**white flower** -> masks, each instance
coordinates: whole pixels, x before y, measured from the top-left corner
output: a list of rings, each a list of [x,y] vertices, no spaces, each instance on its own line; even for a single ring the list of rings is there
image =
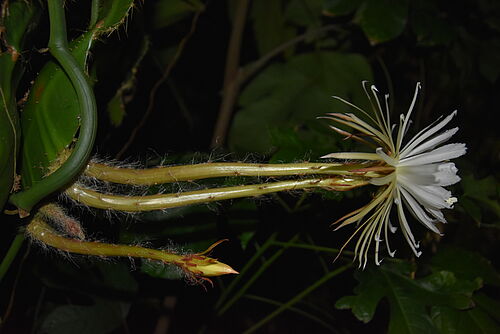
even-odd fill
[[[447,223],[441,209],[451,209],[457,200],[445,187],[460,181],[455,165],[447,160],[456,158],[466,153],[466,144],[457,143],[440,146],[447,141],[458,131],[458,127],[449,130],[441,131],[456,114],[456,110],[447,116],[439,119],[418,133],[403,145],[403,139],[411,125],[410,119],[421,85],[417,83],[413,99],[406,115],[401,113],[398,126],[391,124],[389,115],[388,94],[384,97],[383,108],[378,96],[378,91],[374,86],[370,86],[372,97],[364,81],[363,86],[373,108],[374,117],[358,107],[338,97],[336,98],[366,115],[369,120],[365,121],[351,113],[331,113],[327,118],[350,127],[365,136],[352,134],[332,126],[335,131],[375,147],[375,153],[331,153],[322,158],[351,159],[360,159],[376,161],[391,167],[387,175],[370,181],[374,185],[381,186],[373,200],[363,207],[339,219],[336,223],[342,222],[338,228],[349,224],[358,223],[357,229],[342,248],[356,235],[361,233],[354,250],[360,265],[366,266],[368,251],[373,241],[375,245],[375,262],[379,266],[379,247],[384,237],[388,253],[392,256],[396,253],[389,248],[388,231],[395,232],[397,228],[390,223],[390,213],[394,202],[401,230],[416,257],[420,256],[419,245],[412,233],[404,210],[405,206],[415,218],[426,227],[436,233],[441,233],[435,224],[439,221]]]

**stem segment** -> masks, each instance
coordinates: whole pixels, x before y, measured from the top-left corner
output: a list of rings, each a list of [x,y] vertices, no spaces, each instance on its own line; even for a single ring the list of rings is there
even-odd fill
[[[345,191],[368,184],[369,182],[364,179],[358,178],[351,178],[337,177],[335,178],[315,178],[300,180],[291,180],[261,184],[226,187],[171,194],[163,194],[144,196],[124,196],[100,193],[77,184],[73,185],[66,190],[66,194],[74,200],[91,207],[103,209],[109,209],[132,212],[159,210],[189,205],[205,203],[222,200],[246,197],[252,197],[282,191],[298,190],[312,188],[324,188],[336,191]]]
[[[21,217],[29,215],[29,211],[41,200],[74,180],[88,162],[95,139],[97,123],[97,109],[94,95],[92,90],[82,69],[70,52],[68,48],[66,29],[66,23],[63,4],[63,0],[48,0],[48,6],[50,22],[50,36],[48,45],[51,52],[68,76],[76,92],[81,109],[81,121],[78,140],[71,155],[61,167],[53,173],[34,184],[29,189],[13,194],[10,198],[10,202],[18,207]]]

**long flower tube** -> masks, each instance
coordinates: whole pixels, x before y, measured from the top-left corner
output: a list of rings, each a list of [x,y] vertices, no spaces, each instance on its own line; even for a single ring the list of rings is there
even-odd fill
[[[177,266],[192,279],[198,280],[207,277],[218,276],[228,274],[236,274],[239,273],[229,266],[205,255],[221,242],[216,243],[203,252],[192,254],[179,254],[163,250],[159,250],[136,246],[103,243],[94,241],[83,241],[62,236],[52,229],[40,216],[36,215],[31,221],[26,228],[27,233],[32,239],[65,252],[87,255],[106,257],[131,257],[159,261],[163,263]]]
[[[190,181],[210,178],[243,176],[258,177],[298,176],[317,175],[332,175],[377,177],[385,169],[381,167],[377,170],[366,170],[367,164],[323,163],[310,163],[306,162],[300,163],[276,164],[258,164],[234,162],[214,163],[205,163],[190,165],[168,166],[164,166],[146,169],[139,169],[115,166],[96,162],[90,162],[85,171],[85,175],[103,181],[121,184],[134,185],[153,185],[184,181]],[[385,171],[392,171],[392,167],[386,168]],[[361,172],[357,170],[365,169]]]
[[[418,243],[413,235],[404,209],[407,208],[417,221],[433,232],[440,234],[436,222],[446,223],[442,209],[451,209],[457,200],[445,187],[459,182],[461,178],[457,174],[458,169],[449,160],[459,157],[466,153],[466,144],[457,143],[440,146],[447,141],[458,131],[458,127],[449,130],[441,131],[456,114],[456,110],[446,117],[439,119],[419,132],[403,145],[404,138],[409,130],[411,122],[410,118],[415,106],[420,86],[418,82],[412,101],[406,114],[400,114],[399,125],[391,124],[388,98],[386,94],[381,102],[378,91],[373,85],[368,89],[366,83],[362,83],[373,110],[373,115],[338,97],[335,97],[353,108],[366,117],[366,121],[352,113],[330,113],[326,118],[354,129],[357,133],[351,134],[344,130],[332,127],[336,131],[344,135],[346,134],[375,148],[375,153],[356,153],[348,152],[327,154],[324,158],[345,159],[361,159],[381,162],[393,168],[392,172],[384,177],[371,179],[369,183],[381,187],[371,202],[338,220],[339,228],[351,224],[358,226],[354,233],[344,246],[358,234],[360,235],[355,247],[356,257],[360,266],[366,266],[368,253],[373,241],[375,245],[375,263],[380,265],[379,252],[381,242],[385,239],[385,244],[390,257],[396,253],[390,249],[388,231],[393,233],[398,229],[391,224],[390,217],[392,207],[395,203],[400,228],[411,249],[417,257],[421,255]]]
[[[357,176],[343,176],[324,178],[312,178],[300,180],[291,180],[239,186],[214,188],[195,191],[175,193],[171,194],[161,194],[145,196],[128,196],[103,193],[88,188],[79,184],[74,184],[66,190],[65,194],[77,202],[94,208],[116,210],[131,212],[136,212],[166,209],[183,206],[237,198],[259,196],[275,192],[299,190],[315,188],[322,188],[337,191],[345,191],[369,184],[369,178]]]

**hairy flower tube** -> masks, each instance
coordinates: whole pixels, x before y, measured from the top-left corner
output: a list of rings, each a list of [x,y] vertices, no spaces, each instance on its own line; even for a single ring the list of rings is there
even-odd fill
[[[335,98],[349,105],[367,117],[367,122],[352,113],[330,113],[326,118],[350,127],[361,135],[352,134],[332,126],[335,131],[375,147],[375,153],[334,153],[323,156],[323,158],[348,159],[360,159],[378,161],[393,168],[392,172],[384,177],[371,179],[370,183],[381,187],[369,203],[339,219],[336,223],[340,223],[338,228],[354,223],[358,226],[343,248],[358,234],[360,234],[355,247],[355,257],[361,266],[366,266],[370,246],[375,243],[375,264],[380,265],[379,253],[380,245],[384,238],[388,254],[393,257],[396,252],[390,249],[388,231],[395,232],[397,228],[392,225],[390,219],[393,203],[395,208],[401,230],[410,247],[416,256],[420,256],[419,245],[412,232],[405,212],[405,208],[421,223],[433,232],[440,234],[435,222],[447,223],[441,209],[451,209],[457,200],[445,187],[460,181],[455,164],[448,161],[466,154],[466,144],[458,143],[442,145],[458,131],[458,127],[449,130],[441,131],[456,114],[456,110],[446,117],[442,117],[419,132],[408,141],[403,141],[411,124],[410,117],[414,109],[419,90],[421,86],[417,83],[413,99],[406,115],[401,113],[398,126],[391,124],[388,100],[389,96],[385,95],[382,103],[375,85],[370,87],[371,95],[364,81],[363,86],[374,111],[373,116],[360,108],[338,97]]]
[[[180,254],[165,250],[160,250],[130,245],[111,244],[94,241],[84,241],[63,236],[58,233],[45,221],[43,216],[37,214],[27,226],[26,230],[28,235],[34,240],[41,243],[69,253],[98,256],[103,258],[110,257],[133,257],[156,261],[166,264],[175,265],[184,272],[187,278],[193,281],[207,281],[211,283],[209,277],[219,276],[229,274],[237,274],[239,273],[228,265],[218,261],[205,255],[224,240],[219,241],[212,245],[204,252],[191,254]]]

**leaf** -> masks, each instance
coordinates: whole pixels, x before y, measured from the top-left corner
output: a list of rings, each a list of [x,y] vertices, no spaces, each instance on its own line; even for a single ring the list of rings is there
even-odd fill
[[[113,1],[100,1],[99,4],[100,5],[98,19],[95,27],[100,34],[108,34],[122,24],[126,18],[129,12],[134,6],[134,0],[115,0]]]
[[[9,10],[2,14],[0,21],[1,41],[0,49],[5,51],[0,52],[0,210],[2,209],[7,198],[12,189],[15,178],[17,154],[19,150],[20,128],[16,97],[18,82],[20,77],[23,72],[23,67],[21,63],[20,64],[23,40],[26,34],[37,24],[39,15],[39,8],[24,1],[14,1],[9,4]]]
[[[482,308],[476,308],[466,311],[458,311],[458,310],[443,306],[434,306],[431,310],[431,316],[436,326],[442,334],[467,334],[471,333],[478,334],[494,334],[500,332],[500,327]]]
[[[317,117],[329,112],[338,112],[350,110],[344,105],[330,97],[333,94],[346,98],[356,104],[362,106],[366,106],[367,100],[361,87],[361,82],[372,78],[371,68],[364,57],[360,55],[331,52],[318,52],[304,54],[293,57],[287,62],[283,64],[274,64],[268,67],[246,86],[239,99],[240,110],[236,113],[229,135],[229,145],[234,151],[270,153],[272,141],[269,128],[302,128],[305,123],[313,121]],[[334,131],[330,131],[332,138]]]
[[[361,5],[356,14],[356,21],[357,21],[372,44],[376,44],[388,41],[393,39],[400,35],[406,26],[408,12],[409,2],[408,0],[366,0],[362,6]]]
[[[322,0],[311,0],[307,1],[299,0],[292,0],[287,4],[284,15],[287,22],[290,22],[298,26],[307,27],[316,27],[321,25]]]
[[[493,266],[490,261],[486,259],[477,253],[465,250],[461,248],[450,246],[442,247],[439,251],[431,260],[432,271],[440,271],[444,270],[453,272],[457,278],[469,280],[473,280],[480,277],[486,284],[490,284],[496,286],[500,286],[500,276]]]
[[[121,125],[126,114],[126,106],[133,98],[135,94],[138,69],[142,61],[149,50],[150,44],[150,39],[146,36],[142,41],[140,50],[136,60],[127,74],[126,79],[121,84],[115,94],[107,104],[107,110],[112,126],[118,127]]]
[[[68,333],[77,334],[85,334],[89,333],[96,334],[105,334],[110,332],[119,327],[127,316],[130,305],[127,303],[96,299],[94,305],[88,306],[66,305],[57,307],[46,317],[41,326],[40,332],[51,334],[64,334]]]
[[[323,10],[329,15],[345,15],[351,13],[356,9],[362,4],[364,0],[323,0]]]
[[[41,70],[32,87],[22,114],[21,120],[23,133],[21,174],[23,185],[28,187],[45,176],[50,166],[64,149],[69,148],[79,127],[79,118],[80,108],[76,94],[71,83],[62,69],[54,61],[49,61]],[[100,7],[99,20],[93,29],[84,33],[70,43],[70,49],[77,62],[85,69],[90,50],[99,34],[107,32],[111,29],[115,29],[117,24],[121,23],[134,3],[130,0],[121,0]]]
[[[159,29],[164,28],[173,24],[183,19],[192,13],[202,11],[204,10],[204,5],[201,1],[197,0],[163,0],[155,2],[152,23],[154,29]]]
[[[467,175],[462,178],[461,184],[464,190],[464,194],[463,197],[481,205],[482,206],[489,209],[499,217],[500,217],[500,205],[498,201],[498,197],[500,193],[500,188],[497,181],[493,176],[489,176],[485,178],[481,179],[476,179],[471,175]]]
[[[251,17],[253,21],[253,28],[258,50],[261,56],[266,54],[279,45],[291,39],[295,36],[295,29],[292,27],[287,25],[285,21],[283,6],[283,0],[277,0],[271,1],[265,0],[255,0],[252,2],[251,13]]]
[[[377,306],[382,299],[387,299],[390,308],[389,333],[438,333],[427,310],[427,306],[436,305],[443,305],[453,308],[463,309],[473,306],[471,296],[474,290],[479,289],[479,282],[474,282],[459,280],[451,272],[441,271],[432,274],[422,279],[416,280],[409,277],[410,266],[406,263],[391,263],[376,268],[370,266],[367,270],[355,272],[355,277],[361,283],[353,290],[357,295],[344,297],[337,301],[336,307],[342,309],[351,309],[355,316],[365,323],[371,321]]]
[[[21,120],[23,135],[21,172],[23,185],[28,186],[42,179],[47,172],[47,168],[56,158],[62,150],[71,144],[79,126],[79,117],[80,109],[77,97],[70,81],[60,67],[51,61],[44,66],[34,83],[23,111]],[[87,58],[93,36],[93,32],[87,32],[70,45],[73,55],[82,67]]]

